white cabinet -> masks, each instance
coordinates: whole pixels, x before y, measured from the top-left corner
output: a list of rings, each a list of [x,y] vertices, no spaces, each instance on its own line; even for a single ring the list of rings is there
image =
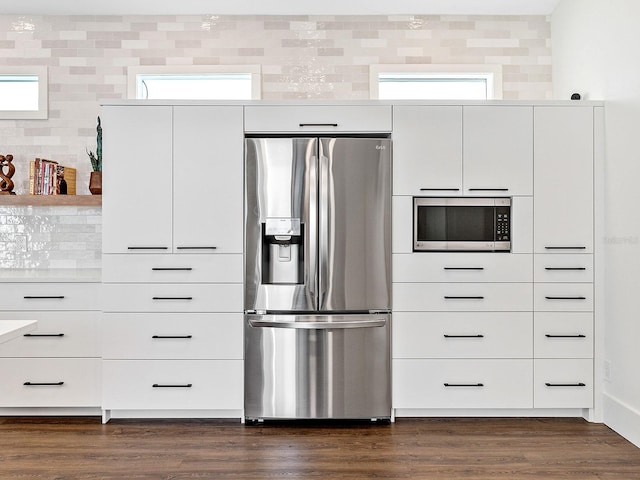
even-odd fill
[[[394,106],[394,144],[394,195],[453,196],[528,196],[533,195],[533,106]]]
[[[462,195],[462,106],[395,106],[393,110],[393,156],[394,160],[393,183],[393,195],[454,196]]]
[[[593,253],[594,226],[593,221],[593,195],[594,125],[593,108],[565,106],[535,106],[534,112],[535,158],[534,181],[534,248],[536,253]]]
[[[392,129],[392,123],[391,106],[381,105],[360,105],[356,106],[338,105],[251,105],[245,107],[245,131],[251,133],[293,133],[297,134],[338,133],[389,133]]]
[[[21,408],[26,407],[39,407],[38,414],[55,414],[63,411],[75,414],[94,414],[99,411],[101,382],[100,377],[100,345],[98,331],[100,299],[100,284],[96,282],[69,282],[45,281],[41,275],[36,282],[1,283],[4,301],[0,315],[0,320],[37,320],[36,329],[18,338],[0,345],[0,415],[6,407],[12,415],[17,411],[26,415],[37,413]]]
[[[103,108],[101,115],[104,132],[103,201],[102,215],[103,227],[103,253],[127,253],[133,251],[150,251],[161,252],[172,251],[172,153],[173,147],[172,134],[172,106],[110,106]]]
[[[533,404],[533,377],[532,360],[493,360],[489,359],[451,360],[396,359],[393,366],[393,375],[394,407],[398,409],[443,409],[466,408],[531,408]]]
[[[463,179],[464,195],[475,196],[529,196],[533,194],[533,107],[527,106],[465,106],[463,110],[463,144],[464,158]]]
[[[243,253],[243,151],[242,108],[234,106],[175,106],[173,116],[173,141],[174,147],[173,170],[173,240],[174,250],[180,253],[194,252],[231,253]]]
[[[105,132],[105,151],[103,214],[103,253],[242,253],[243,171],[243,115],[241,106],[106,106],[102,113]]]

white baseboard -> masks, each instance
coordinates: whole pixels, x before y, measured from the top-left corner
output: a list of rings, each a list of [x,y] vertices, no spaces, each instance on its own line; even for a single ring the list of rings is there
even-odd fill
[[[604,423],[619,434],[640,448],[640,412],[616,398],[604,393]]]

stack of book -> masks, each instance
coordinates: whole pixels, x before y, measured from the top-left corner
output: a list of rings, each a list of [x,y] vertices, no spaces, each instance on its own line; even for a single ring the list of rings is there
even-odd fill
[[[61,194],[76,195],[76,168],[59,165],[56,161],[38,158],[30,162],[29,187],[29,193],[35,195],[57,195]]]

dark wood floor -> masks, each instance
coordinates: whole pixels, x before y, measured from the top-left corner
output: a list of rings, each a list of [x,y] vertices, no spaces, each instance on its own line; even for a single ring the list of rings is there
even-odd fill
[[[18,418],[0,417],[0,479],[172,479],[355,479],[382,478],[386,479],[477,480],[525,479],[626,480],[640,479],[640,450],[601,424],[591,424],[579,419],[401,419],[391,425],[345,424],[284,424],[261,426],[244,426],[235,421],[186,420],[154,421],[114,420],[102,426],[97,418]]]

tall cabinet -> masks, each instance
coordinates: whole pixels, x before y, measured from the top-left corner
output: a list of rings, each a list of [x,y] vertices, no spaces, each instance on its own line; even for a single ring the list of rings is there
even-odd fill
[[[393,275],[393,401],[396,415],[477,415],[492,411],[507,415],[581,415],[595,418],[597,374],[593,364],[597,349],[596,296],[597,256],[594,173],[600,162],[597,146],[601,135],[601,107],[582,103],[540,103],[506,102],[488,105],[431,104],[394,106]],[[512,197],[512,249],[511,253],[413,252],[413,222],[413,197],[501,196]],[[464,301],[443,300],[461,297]]]
[[[243,107],[204,105],[111,105],[103,107],[102,115],[105,132],[105,156],[103,214],[103,382],[102,405],[104,422],[112,416],[192,416],[240,417],[243,409],[242,369],[243,129]]]

